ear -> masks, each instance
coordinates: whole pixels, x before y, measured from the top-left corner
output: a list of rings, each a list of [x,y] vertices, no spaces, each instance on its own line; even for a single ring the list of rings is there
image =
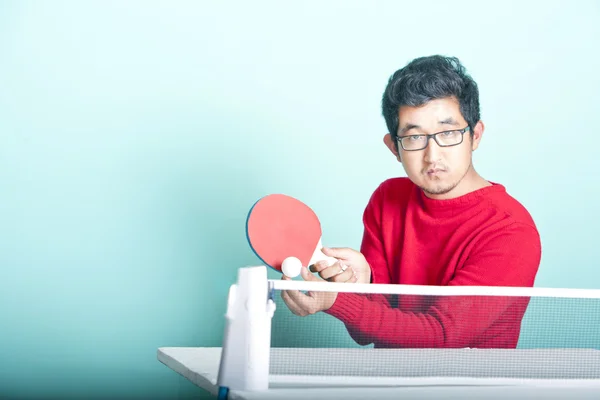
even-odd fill
[[[398,150],[396,142],[394,141],[389,133],[387,133],[384,137],[383,139],[385,144],[388,148],[394,155],[399,162],[401,162],[401,159]]]
[[[481,120],[480,122],[479,120],[473,129],[472,144],[471,142],[472,148],[474,152],[478,147],[482,137],[484,130],[484,124]]]

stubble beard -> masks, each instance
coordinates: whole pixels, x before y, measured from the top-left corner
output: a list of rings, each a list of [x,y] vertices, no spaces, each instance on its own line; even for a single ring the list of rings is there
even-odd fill
[[[470,163],[467,169],[459,179],[454,182],[445,185],[441,182],[435,182],[431,187],[419,186],[425,193],[433,195],[440,195],[447,194],[458,186],[462,181],[471,169],[472,163]],[[435,178],[438,179],[440,178]]]

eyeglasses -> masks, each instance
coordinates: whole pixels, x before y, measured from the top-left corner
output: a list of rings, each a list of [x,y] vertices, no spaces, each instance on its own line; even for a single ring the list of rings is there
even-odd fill
[[[469,126],[459,130],[451,130],[431,134],[399,136],[397,139],[403,149],[407,151],[418,151],[426,148],[430,138],[434,138],[435,142],[441,147],[449,147],[461,144],[463,140],[464,133],[470,130]]]

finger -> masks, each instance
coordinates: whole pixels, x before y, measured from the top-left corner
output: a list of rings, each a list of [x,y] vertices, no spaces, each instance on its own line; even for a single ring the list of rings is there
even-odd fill
[[[298,315],[302,315],[302,307],[298,304],[296,299],[303,293],[297,290],[282,290],[281,293],[281,297],[288,307],[294,314]],[[282,280],[288,281],[293,280],[282,273]]]
[[[281,293],[281,297],[292,313],[301,316],[305,316],[309,314],[309,309],[306,303],[310,297],[304,294],[298,290],[282,290]],[[290,280],[292,279],[283,275],[282,280]]]
[[[304,280],[309,281],[321,281],[321,280],[310,272],[308,268],[304,267],[302,267],[301,270],[301,276]]]
[[[335,282],[342,283],[347,282],[353,277],[356,275],[352,267],[348,267],[346,270],[335,275],[328,279],[331,282]]]
[[[334,257],[334,258],[346,261],[350,261],[354,257],[357,252],[353,249],[345,247],[324,247],[320,250],[327,256]]]
[[[287,294],[287,298],[288,298],[298,307],[302,309],[307,310],[310,308],[311,304],[314,300],[312,297],[298,290],[286,290]],[[306,280],[320,280],[313,275],[308,271],[306,267],[302,267],[301,272],[302,277]]]
[[[332,265],[331,266],[324,269],[319,272],[319,276],[325,280],[329,280],[334,277],[340,274],[344,273],[350,269],[347,265],[341,262],[337,262]]]
[[[310,295],[305,294],[299,291],[288,291],[289,300],[290,300],[294,307],[294,310],[297,315],[304,316],[314,313],[317,305],[318,299]]]
[[[280,295],[284,302],[293,314],[298,315],[303,315],[302,310],[291,297],[290,295],[290,291],[284,290],[282,290]]]
[[[318,304],[320,301],[318,297],[319,292],[308,291],[305,296],[301,301],[303,301],[302,305],[308,313],[312,313],[313,309],[317,308]],[[301,275],[303,279],[307,281],[324,282],[323,280],[309,272],[308,268],[301,268]]]
[[[330,267],[328,261],[324,260],[321,260],[309,266],[309,270],[312,272],[320,272],[326,268]]]

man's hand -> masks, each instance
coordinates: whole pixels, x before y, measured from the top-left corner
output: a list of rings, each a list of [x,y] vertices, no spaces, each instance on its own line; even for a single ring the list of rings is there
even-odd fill
[[[371,283],[371,269],[363,254],[351,248],[323,248],[322,252],[326,255],[340,260],[329,267],[326,261],[321,261],[310,266],[310,271],[314,272],[318,272],[320,277],[331,282],[347,282],[353,274],[357,277],[356,282],[361,283]],[[344,271],[345,266],[349,267]]]
[[[302,267],[301,271],[301,275],[304,280],[321,282],[325,280],[332,282],[345,283],[370,283],[371,275],[371,269],[364,256],[359,252],[355,250],[347,248],[323,248],[322,250],[325,255],[336,258],[339,260],[331,265],[327,266],[327,261],[321,261],[310,266],[310,271],[306,267]],[[324,292],[318,291],[305,294],[297,290],[286,290],[281,293],[282,298],[290,310],[295,314],[301,316],[305,316],[329,309],[334,303],[337,297],[337,292]],[[282,274],[282,280],[290,280],[292,279]],[[320,278],[309,272],[318,272]]]
[[[284,290],[281,294],[282,298],[290,310],[295,314],[301,316],[305,316],[329,309],[334,303],[337,296],[337,292],[330,292],[318,291],[305,294],[297,290]],[[304,280],[309,281],[323,282],[324,281],[310,272],[304,265],[301,270],[301,275]],[[336,282],[345,282],[351,283],[356,282],[356,278],[349,267],[345,272],[339,275],[347,278],[347,280],[343,281],[338,278]],[[282,274],[282,280],[290,280],[292,279]]]

